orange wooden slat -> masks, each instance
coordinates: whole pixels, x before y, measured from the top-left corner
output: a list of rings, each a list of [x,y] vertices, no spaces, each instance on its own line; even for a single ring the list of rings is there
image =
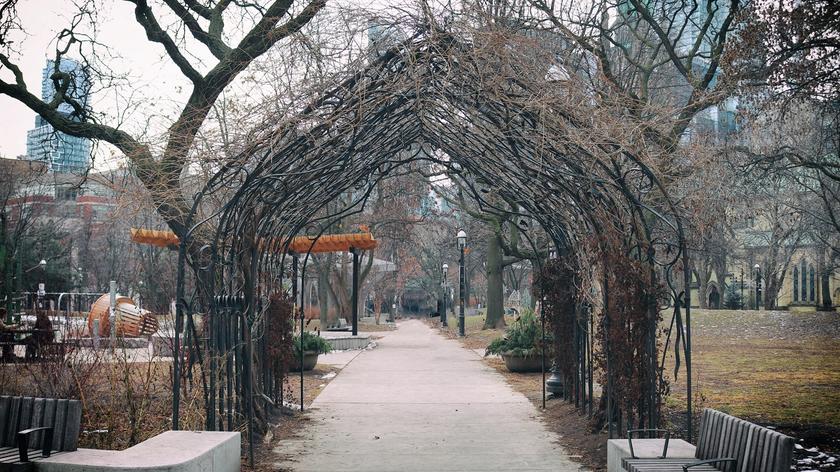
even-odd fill
[[[166,247],[179,244],[179,238],[173,232],[156,230],[131,228],[130,233],[132,241],[144,244],[148,244],[160,247]]]
[[[324,235],[316,240],[309,236],[296,236],[289,245],[288,250],[292,252],[302,253],[347,252],[351,247],[363,250],[375,249],[379,245],[370,232],[362,233],[336,234]],[[131,228],[130,232],[132,241],[143,244],[148,244],[160,247],[168,247],[179,244],[179,238],[173,232],[156,230]],[[279,251],[283,245],[283,241],[275,238],[259,240],[259,247],[263,250]]]

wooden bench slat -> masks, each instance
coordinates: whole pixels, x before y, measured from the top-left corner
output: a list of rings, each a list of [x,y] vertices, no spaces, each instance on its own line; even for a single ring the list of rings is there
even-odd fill
[[[762,463],[764,468],[771,471],[774,465],[773,460],[775,457],[775,449],[778,443],[779,436],[771,430],[767,430],[767,436],[766,440],[765,447],[762,452]]]
[[[641,458],[633,459],[629,457],[622,458],[622,465],[626,468],[633,465],[637,465],[649,463],[686,463],[698,460],[697,459],[689,458],[667,458],[663,459],[657,458]]]
[[[30,422],[30,427],[35,428],[45,426],[43,419],[46,399],[42,398],[36,398],[33,402],[32,412]],[[39,431],[30,435],[30,442],[29,444],[31,449],[38,449],[41,447],[42,443],[43,432]]]
[[[45,408],[43,420],[43,426],[50,426],[55,427],[55,415],[56,407],[57,403],[55,399],[48,399],[45,403]],[[55,437],[57,433],[55,428],[52,433],[53,443],[52,441],[53,448],[56,448],[56,444]],[[44,435],[43,440],[46,435]]]
[[[701,426],[701,433],[704,437],[704,441],[700,444],[698,446],[696,457],[703,457],[709,454],[706,452],[711,448],[710,444],[712,441],[712,435],[715,427],[716,417],[710,412],[712,411],[707,409],[703,412],[709,412],[704,423]]]
[[[759,429],[757,432],[757,440],[754,447],[750,452],[750,458],[753,462],[753,466],[752,470],[755,472],[759,472],[763,470],[763,465],[761,459],[761,453],[763,449],[766,445],[767,437],[767,429]]]
[[[785,464],[791,464],[793,461],[794,439],[788,436],[782,438],[779,451],[777,457],[777,462],[780,466],[779,465],[779,470],[781,470],[781,466]]]
[[[10,418],[11,413],[10,408],[11,398],[3,395],[0,399],[0,447],[5,446],[5,440],[6,432]]]
[[[675,459],[664,459],[650,458],[648,459],[628,459],[622,463],[623,468],[629,472],[639,468],[652,467],[664,467],[672,465],[677,465],[681,467],[683,465],[697,460],[689,458]]]
[[[27,429],[31,427],[31,420],[32,410],[34,402],[34,398],[30,397],[23,397],[21,403],[20,412],[19,414],[17,427],[16,431]],[[16,432],[15,437],[14,441],[16,441]]]
[[[4,460],[7,456],[14,456],[16,459],[18,456],[18,449],[15,447],[2,447],[4,448],[0,448],[0,461]]]
[[[4,437],[0,439],[0,446],[15,447],[15,436],[17,431],[18,415],[20,410],[21,398],[19,397],[12,397],[9,406],[9,414],[7,422],[7,428]]]
[[[757,425],[750,423],[744,422],[742,425],[742,431],[740,435],[739,439],[737,443],[737,448],[734,452],[734,457],[744,457],[746,453],[747,448],[752,431]]]
[[[718,446],[710,457],[702,458],[705,459],[710,458],[725,457],[725,453],[729,439],[733,433],[733,428],[735,424],[731,417],[722,417],[721,433],[719,437]]]
[[[768,435],[767,441],[767,445],[764,450],[762,456],[762,460],[764,467],[769,469],[773,467],[774,460],[776,457],[776,450],[780,439],[778,435],[772,433],[772,430]]]
[[[64,450],[63,438],[64,436],[62,432],[66,426],[67,414],[67,399],[58,399],[56,402],[56,413],[54,426],[54,433],[53,439],[54,441],[53,448],[60,450]]]
[[[629,472],[682,472],[682,466],[696,462],[696,459],[686,459],[670,461],[666,460],[654,460],[634,462],[625,469]],[[717,471],[717,469],[710,465],[705,465],[701,466],[693,467],[689,470],[695,471],[706,472]]]
[[[716,411],[712,416],[710,436],[706,449],[697,457],[701,459],[716,456],[720,443],[720,439],[725,423],[725,418]]]
[[[78,444],[78,439],[80,434],[81,412],[81,402],[77,400],[67,400],[67,411],[65,427],[59,431],[63,431],[62,446],[59,450],[66,451],[76,451]]]

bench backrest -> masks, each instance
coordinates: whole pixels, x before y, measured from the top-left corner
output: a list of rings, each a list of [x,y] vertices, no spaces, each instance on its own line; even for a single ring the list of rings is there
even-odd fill
[[[25,397],[0,396],[0,447],[16,447],[16,440],[17,432],[31,428],[51,426],[53,430],[52,449],[58,451],[73,451],[77,449],[81,418],[81,403],[77,400]],[[45,435],[41,432],[34,433],[29,442],[29,449],[40,449]]]
[[[794,444],[793,438],[724,413],[711,409],[705,409],[702,415],[700,432],[695,456],[701,460],[729,457],[737,459],[737,465],[727,464],[725,470],[737,472],[789,472],[791,463]]]

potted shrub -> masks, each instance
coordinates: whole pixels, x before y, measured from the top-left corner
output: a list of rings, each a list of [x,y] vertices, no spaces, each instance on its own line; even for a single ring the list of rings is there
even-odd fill
[[[541,328],[537,318],[531,310],[524,310],[521,316],[511,324],[504,336],[494,340],[488,345],[485,355],[497,354],[502,357],[509,371],[514,372],[536,372],[542,369],[541,344]]]
[[[301,336],[293,336],[294,356],[290,367],[290,371],[300,371],[301,359],[301,352],[303,359],[303,370],[308,371],[313,369],[317,363],[318,355],[330,352],[331,346],[327,341],[318,335],[304,331],[301,342]]]

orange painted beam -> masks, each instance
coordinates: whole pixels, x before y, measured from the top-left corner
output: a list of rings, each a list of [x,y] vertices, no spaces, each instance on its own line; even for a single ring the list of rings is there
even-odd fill
[[[143,244],[148,244],[160,247],[168,247],[179,244],[179,239],[174,232],[157,230],[130,228],[131,241]]]
[[[309,236],[298,236],[293,238],[288,248],[289,252],[304,253],[347,252],[352,248],[367,250],[377,248],[378,242],[370,232],[358,233],[336,234],[324,235],[317,239]],[[173,232],[156,230],[131,228],[130,232],[132,241],[143,244],[148,244],[160,247],[169,247],[180,244],[179,238]],[[267,242],[271,249],[278,250],[284,245],[276,239],[260,240],[261,249]]]
[[[338,234],[324,235],[317,239],[307,236],[299,236],[294,238],[289,246],[289,251],[300,253],[346,252],[353,248],[364,250],[368,250],[377,247],[378,243],[370,232],[365,233],[360,233]]]

